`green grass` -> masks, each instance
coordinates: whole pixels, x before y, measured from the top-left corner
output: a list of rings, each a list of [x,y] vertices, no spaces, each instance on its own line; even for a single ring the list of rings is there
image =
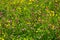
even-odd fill
[[[0,0],[0,40],[60,40],[60,0]]]

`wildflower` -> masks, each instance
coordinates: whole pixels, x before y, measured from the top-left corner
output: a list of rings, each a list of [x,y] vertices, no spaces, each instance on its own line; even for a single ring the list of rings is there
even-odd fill
[[[35,0],[29,0],[30,2]]]
[[[51,11],[51,13],[54,13],[54,11]]]
[[[15,27],[15,23],[13,21],[12,23],[12,28],[14,28]]]
[[[9,25],[5,24],[7,28]]]
[[[27,24],[32,24],[29,22],[27,22]]]
[[[3,40],[5,39],[0,37],[1,40]]]
[[[47,9],[45,9],[47,13],[50,13],[50,11],[47,5],[46,8]]]
[[[21,12],[21,8],[19,7],[18,7],[15,9],[19,12]]]
[[[16,0],[14,0],[13,4],[16,4],[20,2]]]
[[[4,40],[3,37],[2,40]]]
[[[50,16],[54,16],[55,15],[53,10],[52,12],[51,10],[50,15]]]
[[[40,17],[39,16],[38,21],[41,21]]]
[[[0,25],[1,27],[1,22]]]
[[[55,26],[53,25],[52,25],[52,26],[53,31]]]
[[[8,23],[10,23],[10,20],[7,20]]]
[[[53,29],[54,31],[55,26],[53,24],[49,24],[49,28]]]
[[[50,10],[46,9],[47,13],[50,13]]]
[[[21,3],[25,2],[23,1],[25,0],[20,0]]]
[[[31,1],[33,0],[28,0]]]
[[[9,28],[10,27],[10,23],[4,25],[6,26],[4,27]]]
[[[32,4],[32,2],[27,3],[30,4]]]
[[[55,2],[59,2],[56,0],[55,0]]]

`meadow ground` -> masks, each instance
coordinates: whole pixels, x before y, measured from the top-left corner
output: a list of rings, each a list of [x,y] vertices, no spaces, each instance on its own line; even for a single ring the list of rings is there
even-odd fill
[[[0,40],[60,40],[60,0],[0,0]]]

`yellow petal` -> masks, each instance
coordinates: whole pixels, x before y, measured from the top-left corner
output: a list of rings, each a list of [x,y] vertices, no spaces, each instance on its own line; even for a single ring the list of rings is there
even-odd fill
[[[51,10],[50,15],[50,16],[54,16],[55,15],[53,10],[52,12]]]
[[[52,25],[52,29],[54,29],[54,27],[56,26]]]
[[[54,13],[54,11],[51,11],[51,13]]]
[[[1,22],[0,25],[1,27]]]
[[[2,40],[4,40],[3,37]]]
[[[28,0],[31,1],[35,1],[33,0]]]

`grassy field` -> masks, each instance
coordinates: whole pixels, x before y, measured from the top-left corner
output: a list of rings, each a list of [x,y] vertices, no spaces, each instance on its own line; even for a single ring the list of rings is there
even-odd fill
[[[0,0],[0,40],[60,40],[60,0]]]

